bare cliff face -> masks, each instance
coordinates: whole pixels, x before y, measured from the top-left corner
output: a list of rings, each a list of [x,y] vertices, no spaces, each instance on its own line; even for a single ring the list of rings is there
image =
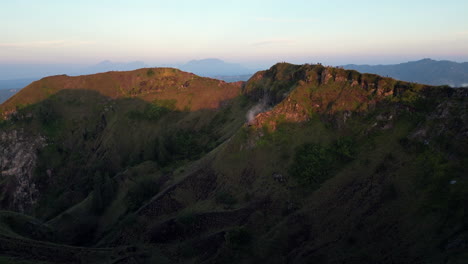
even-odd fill
[[[26,212],[36,203],[39,193],[33,181],[33,174],[36,167],[37,155],[37,150],[45,146],[45,138],[41,136],[34,136],[26,134],[23,130],[12,130],[0,132],[0,202],[3,208],[7,208],[14,211],[22,212]]]

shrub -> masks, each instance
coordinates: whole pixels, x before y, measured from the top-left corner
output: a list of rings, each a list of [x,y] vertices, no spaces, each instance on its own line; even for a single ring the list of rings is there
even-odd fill
[[[150,104],[151,105],[147,105],[143,111],[133,110],[129,111],[127,114],[128,118],[136,120],[140,120],[155,121],[159,120],[163,115],[169,112],[169,110],[165,108],[156,105]]]
[[[316,144],[306,144],[300,147],[296,153],[293,165],[290,167],[290,171],[291,175],[297,178],[301,183],[310,184],[318,184],[324,181],[328,177],[331,166],[333,161],[333,157],[330,151],[320,145]]]
[[[148,105],[145,109],[144,114],[145,119],[150,120],[156,121],[157,120],[163,115],[169,111],[165,108],[161,107],[157,105],[151,104],[152,105]]]
[[[155,73],[153,69],[148,69],[147,73],[146,73],[148,77],[151,77],[155,75]]]
[[[161,108],[165,108],[168,110],[176,110],[177,99],[157,99],[153,101],[152,104]]]
[[[195,159],[203,152],[203,147],[198,141],[198,135],[195,131],[185,130],[179,130],[168,137],[165,143],[166,148],[173,160],[182,160],[186,159],[190,160]]]
[[[55,120],[59,118],[59,116],[55,109],[55,108],[54,104],[49,100],[45,100],[41,105],[40,104],[37,110],[37,117],[41,124],[46,125],[52,125]]]
[[[139,110],[132,110],[127,113],[128,118],[136,120],[141,120],[156,121],[160,119],[164,115],[172,111],[176,110],[176,105],[177,101],[174,99],[170,99],[168,100],[155,100],[150,104],[146,105],[143,111]]]
[[[320,184],[329,178],[332,170],[338,168],[348,162],[353,160],[356,152],[355,148],[356,144],[352,138],[345,137],[337,140],[328,147],[317,144],[313,144],[311,143],[302,145],[297,151],[292,165],[289,169],[289,173],[298,180],[301,184],[312,185],[316,185]]]
[[[345,137],[337,140],[332,146],[332,151],[339,156],[340,159],[345,161],[350,160],[352,160],[355,154],[356,154],[355,145],[356,145],[354,140],[350,137]]]

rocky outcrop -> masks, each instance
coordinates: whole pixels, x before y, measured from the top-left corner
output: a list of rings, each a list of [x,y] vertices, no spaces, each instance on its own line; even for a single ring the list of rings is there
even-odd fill
[[[45,146],[45,138],[41,136],[34,136],[28,135],[22,130],[8,130],[0,133],[0,193],[0,206],[4,209],[12,210],[20,212],[27,212],[37,201],[39,193],[33,181],[33,174],[36,166],[37,156],[37,150]]]
[[[392,79],[370,74],[361,74],[355,71],[345,70],[341,68],[327,67],[320,65],[294,65],[282,63],[274,66],[267,71],[255,74],[246,85],[245,93],[255,100],[264,100],[265,97],[270,99],[268,103],[272,106],[270,110],[256,114],[255,118],[249,118],[249,125],[257,128],[266,127],[273,132],[279,123],[283,122],[296,123],[308,121],[314,113],[333,115],[339,113],[345,113],[343,118],[345,123],[349,115],[355,111],[359,112],[364,111],[386,97],[393,96],[396,92],[402,93],[411,87],[411,84],[397,81]]]
[[[420,124],[414,132],[409,137],[410,139],[417,140],[427,145],[431,145],[435,142],[453,145],[454,147],[462,149],[468,147],[468,113],[466,105],[466,98],[468,98],[468,89],[464,88],[456,88],[447,96],[445,100],[436,105],[434,105],[431,112],[425,116],[426,122]]]
[[[272,131],[276,130],[278,123],[282,121],[295,123],[307,121],[309,118],[309,114],[307,113],[307,109],[300,104],[296,102],[290,98],[287,98],[284,102],[280,104],[276,107],[269,111],[257,114],[253,120],[247,125],[250,125],[259,128],[265,126]]]

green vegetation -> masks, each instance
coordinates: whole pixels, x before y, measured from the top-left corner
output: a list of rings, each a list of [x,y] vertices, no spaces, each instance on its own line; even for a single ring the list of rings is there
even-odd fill
[[[0,185],[0,222],[0,261],[60,263],[306,263],[461,263],[466,260],[468,185],[466,92],[445,87],[432,87],[319,65],[295,65],[281,63],[254,75],[248,83],[229,84],[171,69],[156,68],[79,77],[56,76],[46,78],[26,88],[10,101],[0,107],[0,111],[9,111],[17,105],[25,106],[0,125],[0,149],[2,153]],[[246,124],[246,114],[260,99],[268,99],[269,109],[253,122]]]
[[[340,165],[341,167],[343,162],[348,162],[354,159],[354,156],[356,152],[354,141],[350,138],[340,138],[329,147],[325,147],[319,144],[308,143],[301,146],[297,151],[293,163],[289,169],[290,174],[298,179],[301,183],[316,187],[318,186],[329,178],[333,170],[338,169]]]
[[[340,138],[335,142],[332,145],[330,149],[335,155],[335,157],[343,161],[348,161],[353,160],[356,154],[356,144],[355,139],[354,141],[352,137],[343,137],[345,138]]]
[[[334,155],[326,148],[320,145],[316,144],[307,144],[299,148],[296,154],[294,162],[290,169],[290,174],[297,178],[298,178],[301,183],[309,184],[310,185],[315,184],[319,184],[325,181],[329,176],[331,168],[332,168]]]
[[[191,160],[197,158],[203,151],[203,147],[198,141],[197,133],[195,131],[185,130],[179,130],[172,134],[169,135],[165,143],[165,147],[172,158],[172,160]]]
[[[176,110],[177,99],[157,99],[153,101],[152,104],[161,108],[164,108],[168,110],[172,111]]]
[[[150,77],[154,76],[155,74],[154,70],[152,69],[148,69],[146,73],[147,76]]]
[[[127,114],[130,119],[138,120],[157,121],[164,115],[175,109],[175,105],[176,101],[174,100],[165,100],[161,101],[155,100],[152,104],[148,104],[144,109],[143,111],[133,110],[129,111]]]

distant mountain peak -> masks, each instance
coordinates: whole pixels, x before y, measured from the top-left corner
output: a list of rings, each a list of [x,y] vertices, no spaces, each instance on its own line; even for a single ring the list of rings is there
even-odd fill
[[[187,63],[226,63],[222,60],[217,58],[207,58],[203,59],[197,60],[192,60]]]
[[[95,65],[107,65],[113,63],[109,60],[104,60],[100,62]]]
[[[179,67],[181,70],[191,72],[201,76],[209,77],[222,76],[229,76],[240,75],[251,74],[255,71],[236,63],[229,63],[217,58],[205,58],[207,59],[192,60],[183,65]]]

